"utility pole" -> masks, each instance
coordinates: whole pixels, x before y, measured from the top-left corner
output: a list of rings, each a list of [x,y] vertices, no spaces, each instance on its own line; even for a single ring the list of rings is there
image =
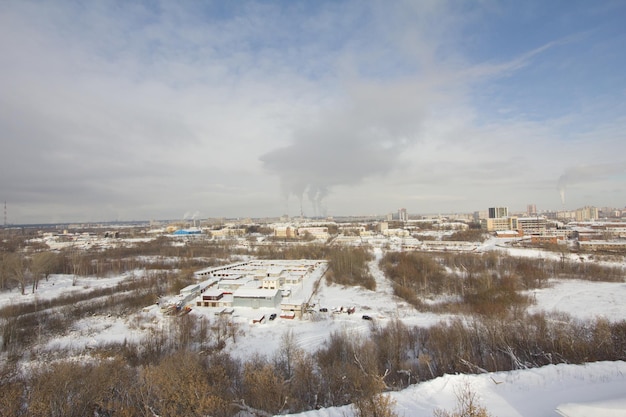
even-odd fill
[[[3,223],[5,229],[7,226],[7,205],[5,200],[4,202],[4,221]]]

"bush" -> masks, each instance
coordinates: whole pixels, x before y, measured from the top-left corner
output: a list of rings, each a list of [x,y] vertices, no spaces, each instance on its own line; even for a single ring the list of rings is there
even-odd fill
[[[368,263],[372,258],[372,255],[366,250],[362,248],[338,247],[333,247],[328,255],[329,263],[329,272],[326,278],[331,282],[339,284],[352,286],[359,285],[370,290],[375,290],[376,286],[376,282],[369,272]]]
[[[394,408],[396,403],[390,396],[383,394],[379,394],[371,397],[363,398],[358,399],[353,405],[355,417],[397,417],[398,415]]]
[[[434,410],[434,417],[490,417],[490,415],[485,407],[480,404],[477,394],[473,391],[469,383],[465,381],[465,384],[457,390],[455,390],[457,401],[455,411],[451,412],[440,409]]]

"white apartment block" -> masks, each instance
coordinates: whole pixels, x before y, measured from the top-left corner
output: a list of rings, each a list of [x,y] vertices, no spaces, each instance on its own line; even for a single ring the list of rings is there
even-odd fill
[[[597,220],[599,217],[598,209],[595,207],[586,206],[588,207],[580,208],[582,209],[577,209],[575,213],[575,217],[576,221],[586,221]]]
[[[537,234],[542,234],[546,231],[547,225],[547,219],[543,217],[522,217],[517,219],[519,229],[526,235]]]
[[[504,231],[513,230],[515,231],[519,229],[518,222],[518,218],[514,216],[513,217],[493,218],[481,219],[481,228],[487,232]]]

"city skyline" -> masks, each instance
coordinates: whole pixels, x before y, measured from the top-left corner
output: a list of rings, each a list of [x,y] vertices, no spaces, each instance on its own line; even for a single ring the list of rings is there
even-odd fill
[[[292,216],[285,213],[267,216],[229,216],[199,217],[198,213],[185,213],[183,217],[158,218],[80,220],[73,219],[57,222],[17,223],[10,222],[7,209],[5,207],[3,226],[7,227],[67,225],[72,224],[78,225],[127,223],[132,224],[149,223],[153,225],[159,225],[163,222],[170,223],[186,224],[196,228],[204,222],[222,222],[226,223],[235,222],[253,224],[259,222],[285,222],[300,221],[317,223],[338,220],[338,222],[363,221],[363,219],[384,221],[396,221],[405,222],[415,220],[421,221],[425,219],[448,218],[464,221],[471,221],[475,222],[481,219],[491,218],[492,206],[475,210],[463,212],[458,211],[446,212],[412,212],[402,207],[396,211],[392,209],[381,213],[342,213],[335,216],[308,216],[304,213]],[[580,217],[579,213],[587,213],[591,208],[597,217],[588,220],[609,220],[626,216],[626,207],[599,207],[592,205],[586,205],[571,210],[547,209],[529,213],[528,208],[530,204],[526,209],[514,210],[501,206],[495,209],[507,209],[506,215],[496,216],[502,218],[514,217],[531,218],[535,217],[544,219],[573,221]]]
[[[9,224],[89,222],[116,220],[239,217],[307,216],[384,214],[396,207],[406,207],[409,213],[466,213],[501,204],[524,211],[530,201],[540,210],[571,210],[588,205],[622,208],[626,203],[626,54],[622,46],[626,41],[626,4],[619,1],[490,2],[426,1],[383,3],[374,1],[268,2],[110,2],[87,4],[61,0],[0,3],[0,138],[0,201],[7,201]]]

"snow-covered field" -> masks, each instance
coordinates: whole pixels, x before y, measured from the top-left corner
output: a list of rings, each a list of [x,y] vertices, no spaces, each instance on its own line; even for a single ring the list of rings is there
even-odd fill
[[[395,409],[399,416],[410,417],[432,416],[435,409],[454,410],[457,395],[466,384],[476,393],[479,403],[485,407],[492,416],[507,417],[548,417],[561,415],[571,417],[626,417],[626,362],[600,362],[583,365],[552,365],[534,369],[476,375],[447,375],[412,386],[404,390],[387,394],[395,401]],[[303,417],[343,417],[349,414],[350,405],[312,411],[291,415]]]
[[[478,393],[480,401],[495,416],[626,416],[626,362],[604,362],[584,365],[558,365],[535,369],[476,375],[447,375],[400,391],[387,394],[393,398],[399,416],[432,416],[435,408],[455,409],[455,392],[467,383]],[[316,303],[316,310],[324,306],[330,311],[310,313],[304,320],[277,319],[253,324],[252,319],[278,311],[238,309],[233,316],[243,333],[236,344],[226,347],[233,356],[244,358],[256,353],[271,357],[278,348],[285,333],[291,332],[299,346],[306,350],[313,351],[323,344],[332,331],[344,331],[355,335],[366,334],[373,323],[385,324],[389,320],[398,318],[409,325],[427,326],[447,318],[440,315],[421,313],[392,295],[391,288],[374,260],[369,266],[377,282],[377,291],[322,284],[312,301]],[[583,320],[601,316],[614,321],[626,319],[626,283],[611,283],[568,280],[552,281],[550,287],[534,291],[535,304],[529,311],[561,311]],[[78,354],[81,350],[126,340],[139,340],[147,334],[147,328],[165,326],[171,318],[163,317],[155,306],[141,306],[137,313],[124,317],[102,315],[81,319],[64,335],[49,341],[41,348],[52,350],[63,347]],[[36,294],[21,295],[17,291],[0,293],[0,307],[27,301],[50,299],[71,292],[116,286],[121,281],[132,279],[130,275],[105,279],[80,278],[74,283],[71,277],[58,275],[41,282]],[[302,417],[342,417],[348,414],[346,406],[301,413]],[[190,314],[214,318],[215,309],[194,308]],[[333,313],[332,310],[341,307],[356,307],[355,314]],[[373,318],[370,322],[361,317],[365,314]],[[535,251],[535,256],[547,256]],[[525,252],[527,257],[534,252]],[[378,249],[377,258],[382,255]]]

